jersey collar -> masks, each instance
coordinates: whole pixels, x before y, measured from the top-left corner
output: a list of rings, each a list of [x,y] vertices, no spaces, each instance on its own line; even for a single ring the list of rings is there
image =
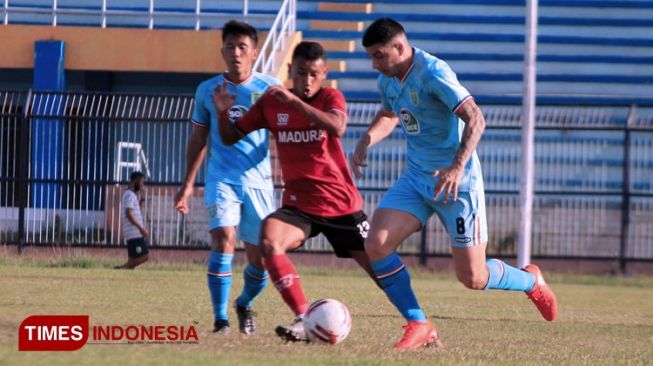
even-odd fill
[[[236,86],[240,86],[245,84],[249,82],[254,76],[254,71],[252,71],[249,77],[243,81],[239,83],[236,83],[228,79],[226,75],[228,74],[225,71],[222,75],[224,80],[225,81],[229,84]]]
[[[416,52],[415,48],[411,48],[411,49],[413,53],[412,57],[411,64],[408,69],[404,75],[401,79],[397,78],[397,79],[399,82],[400,83],[404,83],[407,79],[411,73],[415,65]]]

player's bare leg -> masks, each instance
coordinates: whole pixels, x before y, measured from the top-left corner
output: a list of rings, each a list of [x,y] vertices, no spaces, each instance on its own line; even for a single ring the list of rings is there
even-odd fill
[[[404,211],[389,209],[377,209],[374,214],[365,244],[365,249],[370,258],[372,267],[379,284],[391,301],[406,319],[405,332],[400,341],[395,344],[394,349],[415,349],[421,347],[434,345],[441,346],[434,326],[426,317],[419,305],[411,286],[409,273],[400,258],[396,253],[396,248],[413,233],[421,228],[421,222],[414,216]]]
[[[271,279],[285,302],[295,314],[296,318],[291,324],[278,326],[275,330],[278,335],[288,341],[306,341],[307,339],[304,329],[302,317],[308,308],[308,303],[296,269],[286,253],[290,250],[299,247],[306,238],[305,233],[297,227],[277,219],[268,217],[262,222],[261,241],[261,249],[264,257],[263,262],[269,273]]]
[[[398,246],[413,233],[421,229],[421,223],[412,215],[404,211],[389,209],[377,209],[373,215],[368,236],[365,241],[365,250],[369,257],[371,262],[385,257],[395,252]]]
[[[489,272],[486,263],[486,256],[485,252],[486,248],[486,242],[469,248],[460,248],[452,247],[453,260],[456,275],[458,279],[466,288],[480,290],[485,288],[488,282]]]
[[[373,271],[369,257],[365,251],[355,250],[350,250],[349,252],[351,256],[364,271],[374,280],[378,287],[381,287]]]
[[[352,257],[357,263],[372,279],[376,279],[373,271],[371,265],[370,260],[365,251],[357,250],[350,250],[349,252]]]

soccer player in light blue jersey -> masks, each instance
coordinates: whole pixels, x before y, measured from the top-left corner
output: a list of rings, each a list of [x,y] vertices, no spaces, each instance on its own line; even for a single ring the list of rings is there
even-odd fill
[[[253,300],[264,290],[268,275],[263,266],[258,244],[261,220],[274,210],[273,184],[271,174],[268,130],[258,130],[248,134],[239,142],[231,146],[224,145],[219,135],[217,122],[218,116],[212,98],[216,85],[226,85],[230,94],[236,96],[235,105],[227,111],[229,119],[233,123],[245,114],[249,108],[269,87],[281,84],[277,79],[254,72],[252,68],[258,53],[258,39],[256,29],[245,23],[229,20],[222,30],[222,55],[227,67],[226,72],[203,82],[197,88],[192,119],[193,126],[187,149],[187,166],[183,185],[175,200],[175,208],[183,213],[189,212],[188,200],[192,193],[196,175],[208,150],[208,156],[204,200],[207,209],[211,243],[211,249],[207,272],[208,284],[214,312],[214,332],[226,334],[230,332],[227,310],[232,279],[232,264],[236,239],[244,241],[248,264],[244,271],[244,289],[235,302],[240,332],[253,335],[256,329],[251,309]]]
[[[546,320],[554,320],[557,315],[557,302],[554,294],[544,281],[538,266],[531,265],[518,269],[496,259],[486,259],[487,231],[483,182],[480,164],[475,150],[485,127],[484,117],[468,91],[459,83],[455,74],[445,62],[419,49],[410,46],[405,31],[399,23],[389,18],[381,18],[372,23],[365,31],[362,42],[375,68],[381,73],[378,80],[382,106],[366,133],[358,142],[350,160],[356,177],[360,177],[360,167],[365,166],[368,148],[388,136],[399,122],[407,141],[407,171],[386,193],[374,213],[365,246],[378,281],[391,301],[407,321],[403,337],[394,347],[398,349],[413,349],[430,345],[441,345],[436,330],[421,308],[411,287],[409,274],[396,251],[397,247],[414,232],[420,230],[433,214],[437,214],[449,235],[457,279],[470,289],[499,289],[525,292]]]

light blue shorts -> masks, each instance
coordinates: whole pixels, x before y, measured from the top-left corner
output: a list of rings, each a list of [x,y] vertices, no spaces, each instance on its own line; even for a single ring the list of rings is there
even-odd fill
[[[447,203],[443,204],[440,196],[437,202],[433,200],[434,186],[423,182],[413,176],[404,174],[386,193],[377,207],[380,208],[404,211],[414,215],[424,226],[433,213],[437,214],[449,235],[451,246],[458,248],[468,248],[480,244],[486,243],[488,239],[485,206],[484,191],[482,183],[477,185],[473,191],[459,191],[457,201],[453,202],[453,194],[449,198]]]
[[[245,241],[258,246],[261,222],[266,216],[275,210],[273,190],[252,188],[221,182],[206,182],[204,200],[208,215],[209,230],[225,227],[237,227],[238,240]]]

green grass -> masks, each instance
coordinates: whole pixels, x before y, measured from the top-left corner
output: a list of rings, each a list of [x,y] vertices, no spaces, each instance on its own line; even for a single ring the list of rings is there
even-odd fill
[[[205,268],[196,264],[148,264],[134,271],[114,271],[109,268],[117,262],[77,256],[41,261],[0,255],[0,365],[71,365],[76,364],[153,365],[331,365],[544,364],[604,364],[651,364],[653,357],[653,277],[621,278],[559,274],[546,277],[558,295],[560,312],[559,321],[546,323],[523,294],[494,291],[483,292],[467,290],[455,281],[453,275],[413,269],[413,284],[423,306],[437,326],[446,349],[426,349],[415,352],[395,352],[390,347],[400,336],[403,321],[382,293],[361,272],[353,270],[326,270],[322,268],[300,268],[309,298],[331,297],[346,302],[354,316],[351,335],[341,344],[334,346],[307,344],[284,344],[273,335],[274,326],[291,320],[292,316],[272,286],[268,287],[256,304],[259,333],[249,338],[236,333],[226,336],[211,334],[212,318],[206,285]],[[92,325],[157,324],[195,326],[200,338],[198,344],[152,345],[87,345],[77,352],[17,352],[17,329],[22,319],[34,314],[88,314]],[[234,279],[233,296],[240,291],[242,280],[239,274]]]

